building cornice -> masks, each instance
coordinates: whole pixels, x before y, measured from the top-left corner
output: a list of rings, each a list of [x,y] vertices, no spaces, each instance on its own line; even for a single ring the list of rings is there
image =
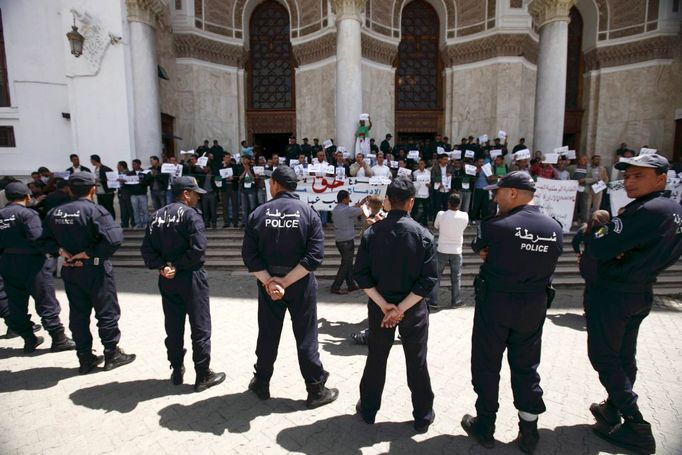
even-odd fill
[[[450,44],[444,47],[442,51],[443,59],[446,67],[468,64],[495,58],[500,57],[521,57],[533,64],[537,63],[538,44],[530,35],[514,33],[512,34],[496,34],[458,44]]]
[[[241,46],[228,44],[223,42],[213,40],[194,34],[174,34],[174,45],[177,58],[186,58],[200,60],[226,66],[241,68],[244,66],[247,56],[245,49]]]
[[[161,18],[168,7],[165,0],[126,0],[127,17],[129,22],[140,22],[145,23],[153,27],[156,27],[157,21]]]
[[[666,36],[658,36],[650,38],[617,45],[603,46],[592,49],[585,53],[585,63],[587,72],[604,68],[628,65],[653,60],[665,60],[673,58],[675,47],[680,45],[680,35],[670,35]]]

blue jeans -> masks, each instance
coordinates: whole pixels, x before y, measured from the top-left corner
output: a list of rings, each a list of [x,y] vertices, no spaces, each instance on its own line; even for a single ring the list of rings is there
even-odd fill
[[[438,279],[437,283],[434,287],[431,305],[438,305],[438,298],[440,283],[445,267],[449,264],[451,272],[451,306],[456,306],[462,303],[460,296],[460,284],[461,278],[462,258],[462,254],[448,254],[438,252]]]
[[[146,227],[148,220],[148,205],[147,194],[143,195],[130,195],[133,210],[134,220],[135,226],[140,227]]]
[[[241,189],[240,193],[242,214],[242,226],[246,225],[246,223],[251,212],[256,208],[257,202],[257,193],[255,189]]]

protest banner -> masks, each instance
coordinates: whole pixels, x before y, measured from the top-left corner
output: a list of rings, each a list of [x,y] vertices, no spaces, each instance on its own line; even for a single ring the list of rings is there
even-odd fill
[[[628,197],[625,189],[623,180],[609,182],[607,185],[610,202],[610,210],[612,216],[617,216],[620,209],[634,200]],[[666,190],[671,191],[670,198],[678,203],[682,202],[682,179],[678,178],[667,178]]]
[[[564,234],[570,232],[572,223],[578,185],[577,180],[556,180],[539,177],[536,183],[536,191],[534,196],[536,205],[540,207],[543,213],[559,221],[562,225]]]

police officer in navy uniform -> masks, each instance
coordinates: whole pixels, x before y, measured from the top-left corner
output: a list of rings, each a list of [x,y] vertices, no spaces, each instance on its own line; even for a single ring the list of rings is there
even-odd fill
[[[434,395],[431,386],[427,363],[427,349],[429,320],[427,304],[424,298],[429,296],[438,279],[436,251],[432,234],[409,216],[414,203],[416,191],[411,179],[399,176],[388,185],[387,194],[391,208],[386,218],[374,224],[363,233],[354,268],[354,279],[369,297],[368,306],[369,331],[367,360],[360,385],[360,400],[355,408],[366,423],[373,424],[381,403],[381,398],[385,382],[387,359],[395,338],[395,326],[398,325],[405,354],[408,383],[411,392],[415,430],[420,433],[426,432],[435,417],[433,406]]]
[[[55,352],[75,349],[75,344],[67,337],[59,316],[61,308],[55,294],[53,275],[56,264],[56,258],[45,255],[38,242],[42,232],[42,225],[37,212],[26,207],[31,201],[30,189],[22,182],[11,182],[5,189],[5,194],[10,204],[0,210],[0,274],[4,280],[9,306],[9,315],[8,320],[10,328],[24,339],[24,353],[34,352],[37,346],[43,343],[44,338],[35,335],[28,313],[29,296],[34,298],[37,312],[41,316],[43,325],[52,338],[51,350]]]
[[[536,185],[525,171],[516,171],[508,174],[486,189],[495,191],[495,199],[499,208],[499,215],[483,220],[471,248],[485,260],[475,281],[476,301],[472,339],[471,371],[474,390],[478,396],[476,403],[477,416],[465,415],[461,423],[466,432],[488,448],[493,447],[496,415],[498,410],[499,374],[504,351],[508,351],[514,404],[519,413],[519,431],[518,442],[522,451],[532,454],[538,443],[537,419],[539,414],[545,411],[537,368],[541,357],[541,336],[547,308],[553,297],[551,285],[552,276],[563,247],[562,227],[557,221],[541,213],[540,208],[532,204]]]
[[[258,280],[258,319],[259,331],[256,350],[257,359],[254,376],[248,387],[262,400],[270,398],[269,381],[272,376],[285,314],[289,310],[297,346],[299,365],[308,393],[306,404],[311,409],[330,403],[338,398],[338,389],[329,389],[325,385],[329,375],[324,369],[319,357],[317,310],[317,282],[313,272],[322,264],[324,253],[324,235],[318,213],[295,194],[297,179],[295,171],[287,166],[279,166],[273,171],[270,181],[270,193],[273,199],[255,209],[248,218],[242,248],[242,257],[247,268]]]
[[[183,360],[185,354],[184,341],[185,317],[189,317],[196,377],[195,391],[199,392],[223,382],[225,378],[225,373],[216,373],[210,370],[211,334],[211,319],[209,301],[209,286],[204,265],[207,242],[205,225],[201,215],[196,208],[200,194],[206,193],[198,185],[195,177],[177,177],[172,184],[172,192],[176,201],[160,209],[153,214],[147,228],[141,248],[141,252],[146,265],[151,269],[159,270],[159,289],[161,293],[165,320],[167,354],[172,370],[171,380],[174,385],[182,384],[185,370]]]
[[[633,391],[637,370],[635,356],[639,326],[651,309],[653,301],[653,284],[661,272],[678,261],[682,253],[682,206],[671,199],[665,190],[669,165],[667,159],[659,155],[642,155],[635,158],[622,158],[616,165],[616,169],[625,171],[624,183],[628,198],[634,199],[606,224],[597,223],[588,237],[583,261],[589,262],[580,266],[586,281],[584,300],[586,311],[589,359],[608,395],[604,402],[590,405],[590,410],[597,420],[594,430],[597,434],[617,445],[642,453],[655,453],[655,442],[650,425],[643,417],[637,405],[638,395]]]
[[[75,200],[51,210],[44,221],[43,239],[46,251],[62,256],[65,261],[61,272],[70,306],[70,327],[75,343],[80,366],[79,374],[87,374],[104,360],[106,371],[135,361],[135,354],[127,354],[118,347],[120,332],[118,325],[120,310],[110,258],[120,246],[123,240],[122,230],[107,210],[93,201],[96,195],[96,181],[94,175],[88,172],[76,172],[69,177],[69,186]],[[98,330],[104,349],[104,357],[94,355],[92,351],[93,338],[90,329],[90,314],[94,308]]]

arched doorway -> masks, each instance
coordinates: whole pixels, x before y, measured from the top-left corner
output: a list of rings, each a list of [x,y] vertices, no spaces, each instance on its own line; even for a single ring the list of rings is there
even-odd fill
[[[565,117],[563,141],[563,145],[568,145],[570,149],[580,151],[581,127],[584,110],[582,105],[583,83],[583,74],[585,70],[584,55],[582,47],[583,37],[583,19],[580,13],[576,7],[572,7],[569,14],[570,19],[568,35],[567,70],[566,87],[565,110]]]
[[[288,10],[276,0],[266,0],[255,8],[250,19],[249,56],[246,67],[247,75],[247,126],[248,140],[267,156],[284,151],[289,136],[295,135],[296,127],[294,62],[290,39],[290,20]]]
[[[401,17],[401,37],[396,64],[395,94],[396,106],[396,135],[399,143],[415,142],[431,140],[443,129],[444,117],[443,113],[442,64],[439,51],[439,39],[440,23],[437,12],[426,0],[415,0],[404,7]]]

